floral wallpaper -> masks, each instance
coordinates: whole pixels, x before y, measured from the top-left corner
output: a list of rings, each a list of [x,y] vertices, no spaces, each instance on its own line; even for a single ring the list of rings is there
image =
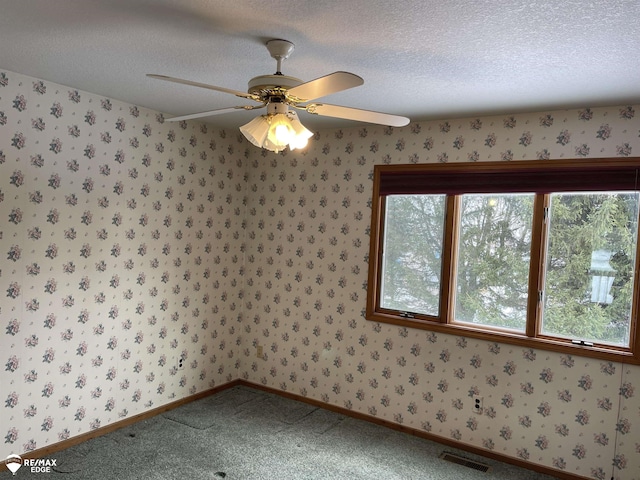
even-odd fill
[[[195,123],[168,124],[159,113],[13,73],[0,71],[0,293],[0,350],[2,357],[0,376],[0,412],[1,440],[0,458],[37,449],[233,380],[238,376],[233,366],[238,356],[240,302],[237,298],[242,256],[238,245],[244,208],[243,156],[234,152],[245,147],[237,139]]]
[[[637,105],[411,123],[402,130],[364,124],[353,128],[319,132],[303,155],[253,155],[248,165],[247,245],[244,302],[244,357],[242,379],[315,399],[500,454],[587,478],[640,480],[640,366],[631,366],[365,321],[373,165],[380,164],[609,157],[625,158],[640,154],[640,112]],[[482,415],[472,411],[472,395],[482,396]],[[256,358],[256,345],[263,346],[263,358]]]
[[[235,131],[214,130],[199,122],[165,123],[159,113],[10,72],[0,72],[0,226],[2,301],[0,305],[0,351],[4,367],[0,373],[0,423],[4,440],[0,457],[36,449],[237,378],[318,400],[493,452],[585,478],[640,480],[640,367],[369,322],[364,318],[368,261],[372,175],[374,164],[638,156],[640,152],[640,106],[619,106],[412,123],[401,129],[369,125],[317,132],[306,151],[275,154],[254,148]],[[483,397],[483,414],[472,412],[472,395]]]

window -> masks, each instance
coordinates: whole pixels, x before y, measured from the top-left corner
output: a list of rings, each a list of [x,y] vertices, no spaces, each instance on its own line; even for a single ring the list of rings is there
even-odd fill
[[[638,276],[638,220],[640,209],[640,159],[600,159],[420,165],[375,166],[367,313],[366,319],[599,358],[640,364],[640,336],[637,325],[639,299]]]

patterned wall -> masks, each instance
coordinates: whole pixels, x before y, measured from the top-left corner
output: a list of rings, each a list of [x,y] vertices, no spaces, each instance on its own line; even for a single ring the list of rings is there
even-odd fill
[[[640,479],[640,401],[637,394],[639,367],[368,322],[364,319],[372,178],[373,164],[637,156],[640,149],[638,105],[413,123],[402,130],[368,125],[316,133],[306,152],[274,154],[249,146],[237,132],[210,131],[197,122],[169,124],[150,111],[9,72],[0,73],[0,172],[0,195],[2,292],[0,345],[5,369],[0,374],[3,456],[37,448],[237,378],[333,404],[502,454],[594,479]],[[484,396],[484,414],[471,413],[471,394]],[[176,370],[178,356],[186,355],[186,369]],[[263,358],[256,358],[256,345],[264,347]]]
[[[0,349],[3,367],[0,376],[1,458],[40,448],[235,379],[240,303],[237,298],[242,256],[238,246],[244,207],[243,156],[235,154],[239,147],[237,136],[226,138],[225,132],[211,132],[198,123],[168,124],[155,112],[9,72],[0,72],[0,292]],[[178,359],[183,358],[184,368],[178,369]]]
[[[254,157],[249,166],[248,240],[245,303],[244,379],[349,409],[505,455],[591,478],[640,479],[640,367],[624,365],[370,322],[364,319],[368,262],[373,164],[420,163],[559,158],[624,157],[640,154],[640,119],[637,106],[627,106],[413,123],[401,130],[370,125],[321,133],[314,138],[306,154]],[[471,395],[483,396],[484,414],[472,413]],[[258,360],[253,344],[264,346],[264,357]]]

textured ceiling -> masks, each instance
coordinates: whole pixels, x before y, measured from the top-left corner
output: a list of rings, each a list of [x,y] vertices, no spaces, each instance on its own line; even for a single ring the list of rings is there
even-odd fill
[[[446,0],[344,0],[338,1],[222,0],[0,0],[0,68],[20,73],[176,115],[252,103],[224,93],[146,78],[146,73],[158,73],[246,92],[249,78],[275,72],[276,65],[263,44],[271,38],[284,38],[297,45],[293,55],[283,63],[282,73],[307,81],[341,69],[364,77],[365,85],[322,98],[324,102],[407,116],[415,120],[561,108],[640,103],[640,1],[636,0]],[[239,111],[202,119],[216,126],[235,128],[251,119],[257,113]],[[299,118],[312,129],[349,126],[357,123],[313,116],[303,112]]]

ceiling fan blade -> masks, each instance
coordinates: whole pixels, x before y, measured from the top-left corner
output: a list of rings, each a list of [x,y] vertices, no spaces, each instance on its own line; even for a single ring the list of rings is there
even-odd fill
[[[196,113],[173,117],[164,119],[169,122],[174,122],[193,119],[223,114],[232,112],[238,110],[252,110],[262,108],[266,105],[261,105],[259,106],[238,106],[208,111]]]
[[[308,113],[338,118],[342,118],[352,120],[390,126],[397,127],[402,127],[407,125],[411,120],[406,117],[371,111],[348,107],[325,104],[309,104],[304,107]]]
[[[178,78],[157,74],[147,74],[148,77],[161,80],[203,88],[230,94],[235,95],[239,97],[250,99],[256,101],[261,101],[257,96],[247,93],[239,91],[211,85]]]
[[[308,101],[351,88],[362,85],[364,81],[361,77],[348,72],[338,71],[304,83],[292,88],[287,91],[288,96],[296,97],[300,102],[304,102]]]

